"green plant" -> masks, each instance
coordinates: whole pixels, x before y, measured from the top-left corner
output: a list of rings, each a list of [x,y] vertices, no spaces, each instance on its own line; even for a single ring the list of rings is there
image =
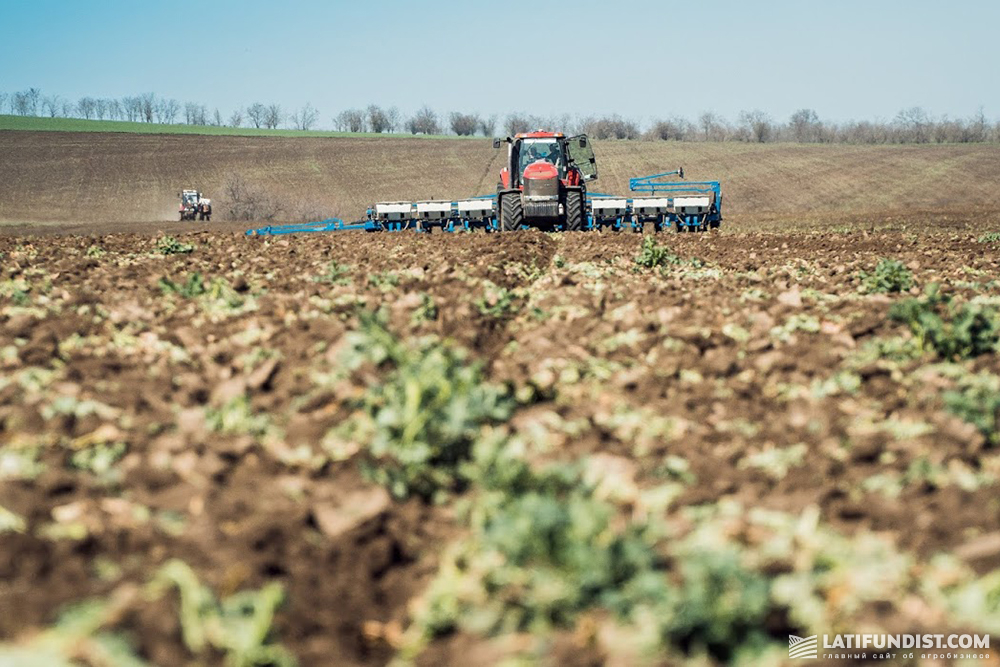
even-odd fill
[[[27,530],[27,522],[24,518],[0,505],[0,535],[10,532],[23,533]]]
[[[0,282],[0,297],[4,296],[9,297],[15,306],[27,306],[31,303],[30,293],[32,289],[28,281],[22,278],[7,280]]]
[[[374,273],[368,276],[368,284],[383,291],[388,291],[400,284],[400,277],[398,273],[391,271],[385,271],[378,273]]]
[[[314,278],[315,281],[334,285],[346,285],[351,282],[349,275],[353,267],[349,265],[341,264],[333,260],[328,266],[325,273]]]
[[[421,303],[413,312],[411,316],[411,320],[416,323],[433,321],[437,319],[439,312],[438,307],[433,298],[428,294],[424,293],[420,295]]]
[[[156,246],[156,252],[163,255],[184,254],[193,252],[194,246],[190,244],[186,244],[179,241],[175,238],[171,236],[163,236],[158,239]]]
[[[475,304],[480,313],[486,316],[501,319],[510,315],[516,310],[516,296],[514,291],[487,281],[485,287],[484,296],[476,300]]]
[[[296,664],[294,657],[281,645],[270,643],[275,613],[283,601],[284,595],[281,584],[271,583],[256,591],[245,591],[234,594],[221,601],[217,601],[211,590],[201,583],[192,569],[181,560],[173,559],[163,566],[149,588],[154,595],[161,595],[169,588],[176,587],[180,597],[180,622],[184,643],[195,655],[207,657],[212,649],[224,653],[227,667],[253,667],[267,665],[274,667],[290,667]]]
[[[927,289],[924,297],[908,299],[893,305],[889,316],[894,320],[907,324],[923,349],[937,353],[942,358],[949,360],[972,358],[982,354],[996,351],[1000,335],[1000,315],[994,307],[968,302],[957,307],[949,297],[939,294],[938,284],[930,284]]]
[[[84,253],[86,257],[94,258],[98,258],[102,257],[106,254],[106,250],[95,244],[91,244]]]
[[[204,298],[207,306],[216,305],[230,309],[237,309],[244,305],[245,299],[223,278],[217,277],[206,283],[200,272],[191,273],[185,282],[177,283],[166,277],[160,278],[159,285],[164,295],[173,293],[186,298]]]
[[[226,434],[261,436],[266,435],[270,428],[270,421],[266,414],[254,414],[249,398],[245,395],[241,395],[232,399],[220,407],[216,408],[207,408],[205,412],[206,425],[213,431]]]
[[[162,277],[159,281],[159,285],[163,294],[167,294],[174,293],[186,298],[194,298],[205,295],[208,290],[204,282],[202,275],[198,272],[191,273],[185,282],[179,284],[166,277]]]
[[[997,427],[1000,416],[1000,377],[983,372],[975,375],[966,375],[960,378],[956,389],[944,392],[943,399],[947,409],[965,421],[974,425],[984,436],[990,445],[994,447],[1000,445],[1000,434]]]
[[[342,359],[347,370],[373,363],[382,373],[381,382],[369,387],[355,404],[357,411],[354,418],[330,434],[332,441],[348,441],[364,447],[367,474],[399,498],[414,495],[430,499],[442,492],[464,486],[466,477],[460,467],[471,457],[472,446],[480,437],[484,426],[509,418],[513,403],[508,390],[484,382],[480,365],[467,363],[465,352],[431,337],[403,342],[389,331],[380,317],[369,313],[361,313],[359,330],[347,335],[348,346]]]
[[[774,479],[779,480],[783,479],[791,469],[801,466],[804,461],[807,448],[805,444],[799,443],[786,448],[772,447],[748,455],[739,462],[739,468],[757,468],[762,470]]]
[[[88,600],[71,605],[60,613],[54,625],[19,642],[0,644],[0,665],[23,667],[78,667],[84,655],[86,664],[113,667],[145,667],[149,664],[137,656],[134,649],[125,636],[109,630],[120,618],[124,610],[123,600],[112,598],[108,600]]]
[[[74,452],[70,458],[71,465],[75,468],[88,471],[99,476],[106,475],[124,455],[127,449],[126,444],[121,442],[99,442]]]
[[[581,466],[556,462],[536,468],[515,454],[508,445],[486,441],[478,444],[475,461],[477,494],[469,510],[470,534],[448,552],[417,616],[404,655],[418,653],[428,639],[457,630],[488,635],[529,632],[540,636],[561,628],[572,628],[589,611],[604,610],[624,625],[650,623],[652,632],[643,633],[644,648],[662,654],[665,647],[675,654],[706,652],[719,659],[760,651],[771,641],[764,630],[765,620],[778,609],[771,599],[771,576],[750,567],[746,554],[734,543],[719,545],[717,538],[725,533],[717,522],[702,530],[667,540],[658,525],[643,519],[623,520],[619,508],[598,494],[598,488],[587,482]]]
[[[990,232],[983,235],[978,238],[978,243],[1000,243],[1000,232]]]
[[[655,540],[644,523],[616,523],[614,506],[596,497],[592,486],[585,482],[578,466],[554,463],[536,471],[504,447],[478,446],[475,479],[480,492],[469,514],[471,534],[447,554],[441,571],[429,590],[427,604],[418,621],[422,633],[431,638],[461,627],[485,634],[531,631],[542,634],[554,628],[571,626],[580,613],[600,606],[626,616],[641,604],[666,600],[666,579],[655,574],[662,560],[653,547]]]
[[[675,265],[680,265],[683,261],[680,257],[673,253],[666,247],[658,245],[652,236],[646,236],[643,241],[640,252],[634,259],[635,263],[639,266],[647,268],[651,268],[660,266]]]
[[[900,261],[887,258],[880,259],[872,273],[860,272],[858,276],[862,284],[862,290],[867,293],[891,293],[908,291],[914,284],[913,276],[909,269]]]

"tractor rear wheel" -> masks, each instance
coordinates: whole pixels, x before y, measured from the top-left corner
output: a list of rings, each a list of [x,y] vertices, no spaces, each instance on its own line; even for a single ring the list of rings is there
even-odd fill
[[[583,202],[583,191],[571,190],[566,193],[566,201],[565,205],[566,215],[566,225],[565,227],[567,231],[583,231],[585,223],[585,212]]]
[[[520,229],[524,219],[522,202],[519,191],[500,195],[501,200],[500,205],[500,223],[501,231],[515,231]]]

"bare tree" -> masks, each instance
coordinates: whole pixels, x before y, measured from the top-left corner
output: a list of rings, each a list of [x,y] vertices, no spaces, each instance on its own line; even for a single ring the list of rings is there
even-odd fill
[[[483,136],[490,137],[495,133],[497,121],[497,117],[495,114],[488,117],[482,118],[479,121],[478,130]]]
[[[129,96],[122,99],[123,114],[126,120],[135,122],[141,120],[142,110],[142,102],[139,97]]]
[[[284,118],[282,111],[281,106],[277,104],[271,104],[266,107],[264,119],[264,124],[267,129],[275,129],[280,125]]]
[[[140,103],[141,117],[142,120],[147,123],[152,123],[154,120],[154,114],[156,107],[156,97],[154,93],[148,92],[149,93],[144,93],[139,96]]]
[[[359,110],[344,110],[334,118],[334,124],[338,131],[356,133],[360,133],[366,131],[366,114]]]
[[[388,123],[388,132],[393,133],[398,132],[401,128],[402,119],[400,110],[397,107],[393,106],[386,111],[386,116]]]
[[[685,119],[676,117],[659,121],[654,123],[647,134],[647,137],[651,139],[669,141],[683,141],[695,133],[695,129],[693,125]]]
[[[436,113],[428,107],[424,105],[407,123],[407,129],[412,134],[420,134],[431,135],[440,134],[440,127]]]
[[[231,127],[238,128],[242,126],[243,120],[243,114],[242,109],[238,108],[233,111],[229,119],[228,124]]]
[[[11,108],[14,114],[22,116],[26,116],[30,114],[29,100],[26,93],[22,91],[20,91],[13,94],[11,102]]]
[[[258,102],[251,105],[247,108],[247,116],[249,120],[255,128],[260,128],[264,125],[266,117],[267,109],[263,104]]]
[[[480,119],[478,115],[474,114],[464,114],[455,112],[450,115],[450,127],[455,134],[461,136],[471,136],[475,133],[480,123]]]
[[[905,142],[922,143],[927,143],[930,138],[930,119],[923,107],[916,106],[900,111],[894,122],[901,130],[901,140]]]
[[[378,106],[373,104],[368,107],[366,111],[368,127],[371,132],[378,133],[386,132],[390,130],[390,120],[386,112]]]
[[[269,221],[274,219],[283,211],[282,198],[270,192],[258,184],[249,182],[241,174],[233,173],[227,177],[223,187],[223,199],[226,203],[228,211],[228,218],[232,220],[253,221]]]
[[[207,110],[204,105],[189,102],[185,104],[184,110],[185,114],[185,122],[190,125],[199,125],[204,126],[208,124]]]
[[[26,112],[24,115],[30,115],[35,116],[39,115],[41,100],[41,90],[38,88],[32,87],[21,93],[23,95]]]
[[[740,125],[745,131],[747,140],[762,143],[771,140],[774,131],[773,124],[769,115],[760,110],[754,110],[750,111],[743,111],[740,115]]]
[[[80,116],[85,119],[94,119],[96,108],[96,99],[89,97],[82,97],[77,104],[77,111]]]
[[[53,95],[49,96],[42,97],[42,108],[45,115],[54,118],[58,116],[61,109],[61,98],[57,95]]]
[[[516,134],[530,131],[530,119],[522,113],[512,113],[507,116],[504,122],[504,129],[507,135],[512,136]]]
[[[638,124],[633,121],[624,119],[617,115],[594,119],[584,119],[583,128],[586,133],[597,139],[633,139],[638,138],[639,134]]]
[[[98,120],[104,120],[107,118],[109,111],[109,100],[102,98],[97,98],[95,101],[95,115]]]
[[[180,111],[180,103],[175,99],[164,99],[162,98],[156,101],[154,109],[156,118],[156,122],[170,124],[174,123]]]
[[[5,103],[9,96],[7,93],[4,93],[0,92],[0,114],[4,113],[3,112]]]
[[[969,126],[969,142],[984,142],[988,140],[989,128],[984,113],[984,108],[980,106],[977,113],[970,119]],[[3,103],[0,103],[1,108]]]
[[[319,112],[308,103],[304,107],[293,113],[290,118],[295,129],[303,131],[308,131],[314,128],[319,118]]]
[[[724,141],[727,136],[725,122],[713,112],[705,111],[699,116],[698,123],[698,127],[700,131],[700,138],[704,141]]]
[[[164,103],[163,110],[163,117],[166,122],[171,124],[175,123],[180,112],[180,104],[178,100],[171,98]]]
[[[817,114],[813,109],[801,109],[792,114],[789,120],[789,129],[793,140],[800,143],[815,142],[820,141],[820,134],[821,124]]]

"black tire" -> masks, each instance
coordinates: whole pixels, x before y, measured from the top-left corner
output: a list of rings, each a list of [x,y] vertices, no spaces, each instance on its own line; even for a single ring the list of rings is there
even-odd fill
[[[500,225],[501,231],[515,231],[521,228],[524,219],[523,208],[519,192],[511,192],[500,195]]]
[[[566,222],[565,229],[568,231],[583,231],[585,224],[585,211],[583,202],[584,200],[582,191],[572,190],[568,190],[566,196],[565,204],[566,216]]]

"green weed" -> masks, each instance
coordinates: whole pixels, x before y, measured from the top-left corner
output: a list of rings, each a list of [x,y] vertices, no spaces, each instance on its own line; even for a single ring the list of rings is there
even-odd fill
[[[207,408],[205,412],[206,425],[213,431],[225,434],[238,435],[249,435],[258,437],[266,435],[270,428],[270,421],[266,414],[254,414],[249,398],[245,394],[234,398],[219,408]]]
[[[908,291],[914,284],[912,273],[903,263],[897,260],[881,258],[872,273],[860,272],[858,277],[861,281],[863,291],[867,293],[895,293]]]
[[[946,360],[966,359],[996,351],[1000,335],[1000,314],[995,307],[974,303],[966,303],[959,306],[955,305],[950,298],[939,293],[937,284],[931,284],[923,297],[910,299],[894,304],[890,311],[891,319],[907,324],[923,349],[934,352]]]
[[[317,282],[335,285],[346,285],[351,283],[349,275],[353,267],[349,265],[346,265],[333,261],[328,266],[325,273],[313,279]]]
[[[652,236],[645,236],[639,253],[634,260],[637,265],[642,267],[649,268],[659,267],[671,265],[678,265],[683,262],[682,258],[671,252],[667,247],[658,245]]]
[[[31,636],[20,642],[0,644],[0,665],[23,667],[78,667],[83,656],[87,665],[105,665],[109,667],[147,667],[148,663],[141,659],[124,636],[109,629],[123,613],[120,601],[112,600],[89,600],[71,605],[61,613],[53,626]]]
[[[438,307],[433,298],[430,294],[422,293],[420,305],[414,310],[411,316],[411,322],[416,323],[435,321],[438,317],[439,311]]]
[[[200,273],[194,272],[182,283],[176,283],[168,277],[161,278],[159,282],[160,289],[164,295],[175,294],[185,298],[204,298],[206,306],[217,305],[225,309],[239,309],[247,302],[224,278],[216,277],[207,283]]]
[[[194,245],[182,243],[172,236],[163,236],[158,239],[155,249],[157,253],[163,255],[186,254],[192,253],[194,249]]]
[[[26,306],[30,305],[31,301],[30,293],[32,288],[29,282],[22,278],[0,281],[0,297],[8,297],[15,306]]]
[[[479,312],[486,316],[501,319],[513,314],[517,310],[516,295],[514,291],[490,282],[486,280],[484,294],[485,295],[476,300],[475,304]]]
[[[379,273],[373,273],[368,276],[368,285],[376,288],[382,291],[389,291],[400,284],[400,277],[398,273],[391,271],[386,271]]]
[[[461,466],[470,459],[473,444],[480,438],[484,426],[506,420],[510,415],[513,402],[506,389],[490,385],[484,381],[480,364],[468,364],[465,352],[432,337],[403,342],[389,331],[378,316],[362,313],[359,330],[348,334],[348,346],[342,359],[345,368],[356,369],[365,364],[373,364],[383,372],[381,382],[369,387],[355,404],[357,411],[353,419],[329,435],[334,447],[343,441],[363,445],[367,474],[399,498],[415,495],[430,499],[446,491],[463,487],[467,481]]]
[[[975,375],[965,375],[958,380],[957,388],[944,392],[943,399],[947,409],[965,421],[975,426],[984,436],[992,447],[1000,446],[1000,434],[997,427],[1000,416],[1000,377],[983,372]]]
[[[208,658],[213,651],[222,652],[227,667],[253,667],[267,665],[274,667],[291,667],[296,664],[294,657],[282,645],[271,643],[272,627],[275,614],[285,596],[279,583],[266,584],[261,590],[240,592],[218,602],[211,590],[200,582],[191,568],[182,561],[174,559],[164,565],[150,586],[151,593],[161,595],[171,588],[177,588],[180,598],[180,623],[184,643],[195,655]]]

